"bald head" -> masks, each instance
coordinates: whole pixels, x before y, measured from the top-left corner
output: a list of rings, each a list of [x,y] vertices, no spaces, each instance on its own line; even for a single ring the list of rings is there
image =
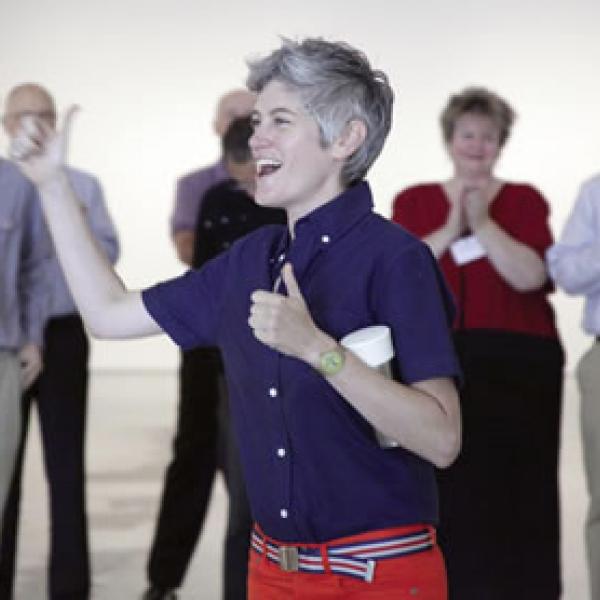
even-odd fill
[[[56,122],[56,111],[54,101],[49,92],[43,86],[33,83],[26,83],[14,87],[9,93],[6,100],[4,108],[3,123],[7,135],[12,138],[16,134],[22,117],[29,115],[43,120],[54,129]]]
[[[238,118],[249,115],[253,108],[256,100],[255,94],[245,89],[237,89],[224,94],[220,99],[218,103],[214,121],[214,129],[219,137],[223,137],[232,121]]]

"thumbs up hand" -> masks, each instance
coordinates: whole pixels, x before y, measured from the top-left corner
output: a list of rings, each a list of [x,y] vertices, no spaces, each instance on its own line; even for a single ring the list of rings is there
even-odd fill
[[[254,291],[251,297],[252,303],[248,322],[258,340],[281,353],[298,358],[313,365],[317,363],[319,353],[323,347],[331,346],[331,340],[327,335],[316,327],[295,278],[290,264],[286,263],[282,270],[282,277],[287,289],[287,296],[260,290]]]
[[[62,128],[56,131],[48,124],[41,119],[30,116],[23,117],[16,135],[11,139],[10,150],[11,159],[15,161],[23,173],[36,185],[40,186],[49,181],[61,170],[65,162],[68,142],[73,116],[78,111],[78,106],[71,106],[65,115]]]

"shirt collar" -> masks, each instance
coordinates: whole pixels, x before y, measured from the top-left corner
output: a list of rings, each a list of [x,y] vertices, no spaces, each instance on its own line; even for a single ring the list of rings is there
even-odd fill
[[[296,222],[294,228],[295,239],[302,238],[308,233],[313,234],[322,244],[327,245],[334,242],[341,237],[359,221],[373,210],[373,200],[369,184],[365,181],[361,181],[345,190],[337,197],[316,209]],[[291,242],[289,232],[287,228],[275,247],[274,257],[276,258],[284,254]]]
[[[303,228],[308,227],[316,233],[320,233],[324,243],[327,238],[330,242],[340,237],[359,220],[372,211],[373,203],[370,188],[365,180],[348,188],[337,197],[316,209],[296,222],[294,229],[295,237],[301,235]]]

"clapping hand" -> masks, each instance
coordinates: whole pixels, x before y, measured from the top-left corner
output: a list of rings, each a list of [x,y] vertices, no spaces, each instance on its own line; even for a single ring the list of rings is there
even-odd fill
[[[466,221],[470,230],[475,234],[489,219],[489,199],[484,189],[476,187],[465,187],[461,195],[461,204],[462,204]]]
[[[446,224],[446,228],[449,230],[452,240],[456,240],[461,237],[467,227],[464,209],[461,196],[457,200],[451,201]]]

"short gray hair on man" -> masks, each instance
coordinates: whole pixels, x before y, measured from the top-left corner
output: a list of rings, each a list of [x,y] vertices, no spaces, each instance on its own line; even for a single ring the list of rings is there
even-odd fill
[[[247,85],[250,90],[259,92],[271,81],[276,80],[298,92],[307,110],[315,119],[319,127],[323,147],[328,147],[343,131],[346,125],[353,120],[360,120],[365,124],[367,132],[364,142],[347,160],[341,172],[341,184],[346,187],[362,179],[379,154],[391,127],[393,100],[394,96],[386,75],[382,71],[372,69],[366,56],[360,51],[343,42],[331,42],[318,38],[307,38],[300,43],[283,37],[281,47],[262,59],[248,61],[249,71]]]

